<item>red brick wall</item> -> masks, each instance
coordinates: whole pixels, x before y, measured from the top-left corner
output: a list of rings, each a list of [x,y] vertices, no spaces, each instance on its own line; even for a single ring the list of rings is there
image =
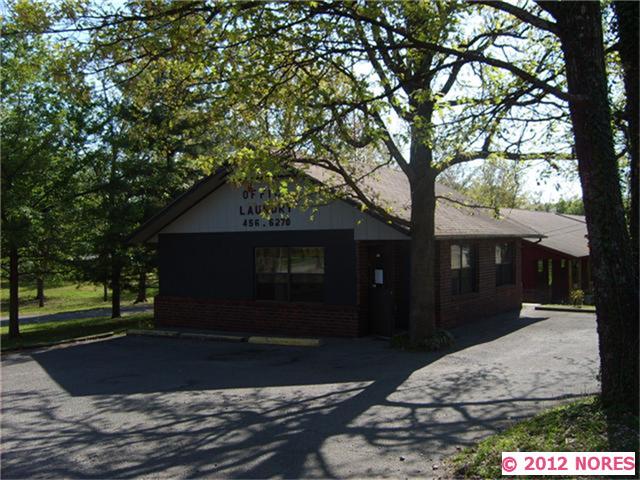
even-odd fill
[[[515,285],[496,286],[495,275],[495,251],[496,239],[474,241],[468,242],[477,245],[478,259],[478,265],[477,292],[453,295],[451,289],[450,248],[452,243],[460,243],[455,241],[438,241],[439,266],[436,267],[437,277],[436,281],[437,295],[436,303],[439,322],[443,328],[447,328],[472,321],[506,311],[515,310],[521,308],[522,294],[521,263],[521,246],[519,240],[515,240]]]
[[[156,296],[154,306],[156,326],[187,327],[239,332],[272,333],[306,336],[332,336],[353,337],[362,333],[357,306],[328,305],[305,303],[273,302],[246,300],[219,300],[178,297]]]

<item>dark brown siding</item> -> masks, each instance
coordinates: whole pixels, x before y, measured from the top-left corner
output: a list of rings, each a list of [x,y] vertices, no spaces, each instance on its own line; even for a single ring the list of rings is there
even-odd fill
[[[227,331],[288,334],[292,335],[355,336],[365,333],[366,326],[361,320],[357,302],[356,274],[359,262],[352,230],[332,231],[243,232],[235,233],[171,234],[160,236],[160,292],[155,301],[155,316],[157,325],[215,329]],[[320,246],[325,248],[325,297],[323,303],[308,303],[256,301],[254,297],[254,249],[259,246]]]
[[[255,247],[282,246],[317,246],[325,248],[325,282],[324,303],[335,305],[356,305],[356,253],[352,230],[325,231],[248,232],[226,233],[164,234],[159,237],[160,277],[160,296],[229,300],[251,300],[255,299],[254,251]]]
[[[160,326],[179,326],[239,332],[274,333],[309,336],[357,336],[369,334],[369,291],[372,281],[367,248],[381,242],[355,242],[342,232],[319,236],[292,236],[290,231],[269,238],[247,234],[229,235],[207,234],[185,237],[161,238],[161,290],[155,301],[156,322]],[[329,294],[325,303],[300,303],[257,301],[252,298],[253,274],[253,245],[273,245],[278,243],[285,245],[302,244],[327,246],[327,276],[326,281]],[[451,294],[450,241],[437,241],[436,276],[436,312],[440,327],[449,328],[502,312],[520,308],[522,299],[520,241],[516,239],[515,284],[495,287],[495,239],[474,242],[478,250],[477,292],[459,295]],[[386,242],[392,263],[389,273],[395,298],[394,323],[396,330],[406,328],[409,304],[408,242]],[[223,272],[236,269],[241,266],[242,275],[227,277]],[[222,285],[226,282],[240,282],[234,285]],[[217,246],[224,255],[215,254]]]

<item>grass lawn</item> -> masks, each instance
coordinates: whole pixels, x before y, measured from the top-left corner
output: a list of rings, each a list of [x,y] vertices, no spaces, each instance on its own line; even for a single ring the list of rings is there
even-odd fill
[[[106,317],[91,318],[35,324],[21,325],[21,333],[19,339],[9,339],[7,333],[9,327],[0,327],[0,346],[3,351],[24,347],[36,346],[41,344],[88,336],[108,332],[122,332],[128,329],[138,329],[153,328],[153,314],[149,313],[135,314],[123,318],[113,319]]]
[[[49,288],[45,285],[45,306],[40,308],[36,299],[36,292],[35,285],[20,287],[19,291],[20,305],[19,309],[20,314],[46,314],[100,308],[111,308],[110,297],[107,302],[103,302],[103,291],[101,286],[86,284],[81,285],[71,284],[66,284]],[[9,284],[3,282],[0,292],[0,309],[2,316],[8,316]],[[131,305],[136,297],[135,293],[127,291],[122,291],[121,306]],[[147,294],[150,300],[157,293],[157,289],[149,288]]]
[[[455,477],[466,478],[501,478],[501,451],[638,451],[638,418],[617,412],[607,412],[600,403],[597,397],[589,397],[554,408],[515,425],[503,432],[492,436],[474,446],[459,453],[451,461],[452,473]]]

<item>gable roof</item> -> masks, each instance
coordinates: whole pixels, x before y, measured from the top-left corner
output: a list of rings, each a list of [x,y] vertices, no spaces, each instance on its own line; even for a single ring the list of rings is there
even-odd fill
[[[150,218],[135,230],[127,239],[127,243],[145,243],[165,227],[192,207],[205,198],[219,187],[225,183],[227,172],[223,169],[202,179],[185,192],[177,197],[161,210]]]
[[[496,219],[484,209],[465,206],[439,198],[437,202],[435,217],[435,234],[437,239],[456,238],[519,237],[526,238],[538,238],[542,235],[532,228],[509,219]],[[225,183],[227,172],[221,169],[216,173],[204,178],[133,232],[128,240],[132,243],[145,243],[169,224]],[[369,191],[387,207],[391,208],[396,215],[405,220],[410,221],[410,192],[408,180],[402,172],[388,168],[378,168],[375,173],[362,179],[362,188]],[[304,173],[316,180],[329,185],[337,184],[337,178],[321,167],[304,168]],[[438,197],[448,198],[465,203],[465,197],[458,192],[440,184],[436,184],[436,193]],[[376,218],[375,214],[366,212]]]
[[[465,206],[474,203],[459,192],[436,182],[436,196],[440,197],[436,202],[435,223],[435,236],[440,239],[466,237],[470,238],[493,237],[507,237],[540,238],[540,232],[535,229],[508,219],[496,219],[490,209]],[[401,171],[389,168],[379,168],[372,174],[362,178],[360,187],[368,194],[378,197],[385,207],[393,208],[393,213],[405,220],[410,222],[411,210],[411,196],[409,183],[405,174]],[[335,177],[325,169],[315,166],[304,171],[312,177],[321,182],[330,184]],[[445,197],[454,201],[449,201]]]
[[[586,220],[584,216],[561,214],[552,212],[532,211],[517,209],[512,209],[501,212],[510,220],[532,228],[542,233],[545,237],[540,240],[539,245],[578,258],[589,256]]]

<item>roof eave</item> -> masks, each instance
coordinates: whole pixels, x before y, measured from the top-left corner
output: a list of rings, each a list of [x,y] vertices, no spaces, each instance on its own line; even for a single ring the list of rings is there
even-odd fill
[[[554,252],[558,254],[562,255],[576,259],[588,258],[590,256],[590,252],[585,255],[576,255],[573,253],[560,249],[549,246],[542,243],[536,242],[530,242],[531,244],[540,248]],[[542,238],[550,238],[546,236]]]
[[[479,239],[502,238],[524,238],[522,239],[531,238],[540,238],[540,235],[536,234],[529,234],[507,233],[490,233],[486,234],[435,234],[436,240],[464,239]]]

